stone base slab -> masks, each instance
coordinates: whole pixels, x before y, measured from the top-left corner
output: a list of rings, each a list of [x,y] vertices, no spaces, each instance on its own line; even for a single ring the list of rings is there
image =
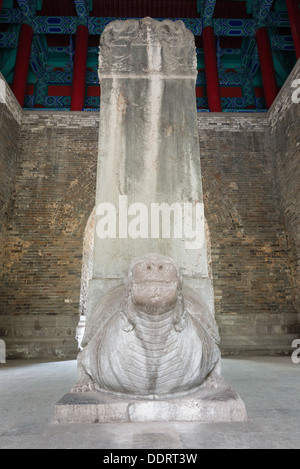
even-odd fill
[[[154,399],[145,399],[123,398],[103,392],[93,391],[82,393],[68,393],[59,400],[55,407],[55,423],[95,423],[173,421],[218,422],[239,422],[248,420],[244,403],[235,391],[225,384],[222,388],[201,390],[183,397],[160,400]]]

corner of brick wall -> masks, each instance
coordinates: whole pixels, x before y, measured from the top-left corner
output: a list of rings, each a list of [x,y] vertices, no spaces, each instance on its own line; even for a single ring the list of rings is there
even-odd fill
[[[291,279],[293,287],[293,301],[296,309],[300,314],[300,59],[299,59],[269,113],[269,120],[270,130],[269,145],[272,152],[276,167],[276,178],[278,183],[280,194],[280,206],[283,217],[287,242],[288,260],[291,273]]]

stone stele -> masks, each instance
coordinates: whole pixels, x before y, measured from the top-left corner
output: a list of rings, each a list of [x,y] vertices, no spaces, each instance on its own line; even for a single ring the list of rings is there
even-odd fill
[[[88,322],[82,344],[83,348],[78,357],[79,380],[72,390],[56,404],[56,422],[62,423],[79,422],[86,423],[120,421],[181,421],[242,421],[247,419],[245,407],[241,399],[222,379],[221,372],[218,330],[214,318],[201,302],[200,297],[189,288],[184,288],[178,267],[171,258],[158,254],[150,254],[133,259],[123,286],[115,288],[104,296],[95,309],[92,319]]]
[[[212,295],[209,289],[206,241],[197,249],[187,249],[181,236],[173,236],[173,224],[171,228],[171,236],[164,236],[161,232],[157,235],[152,233],[155,224],[152,219],[148,230],[135,237],[130,235],[131,223],[138,218],[141,203],[147,209],[149,221],[154,204],[167,205],[191,203],[193,207],[203,202],[195,92],[197,69],[194,35],[187,29],[182,21],[144,19],[138,20],[113,21],[107,25],[100,39],[99,66],[99,78],[101,85],[101,96],[95,213],[96,234],[94,238],[93,273],[88,287],[87,302],[87,320],[104,294],[122,283],[132,258],[152,252],[158,252],[171,257],[180,267],[185,279],[185,283],[193,288],[206,291],[207,301],[211,301]],[[103,218],[100,204],[111,204],[116,210],[117,215],[116,232],[114,236],[100,237],[98,229]]]
[[[97,230],[104,214],[98,209],[107,203],[121,214],[120,200],[126,199],[131,207],[147,206],[149,214],[154,204],[192,204],[193,208],[203,203],[195,96],[196,58],[194,38],[181,21],[144,19],[138,20],[112,21],[105,29],[100,39],[99,75],[101,86],[101,99],[93,261],[93,274],[88,286],[86,327],[78,359],[79,375],[77,385],[56,404],[56,422],[165,421],[241,421],[247,418],[244,404],[240,398],[222,379],[221,373],[218,329],[215,322],[212,283],[209,275],[206,239],[196,249],[187,249],[184,236],[128,236],[126,219],[123,215],[115,237],[100,236]]]

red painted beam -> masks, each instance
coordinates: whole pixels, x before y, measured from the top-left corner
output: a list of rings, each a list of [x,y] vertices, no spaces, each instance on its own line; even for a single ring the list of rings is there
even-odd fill
[[[264,92],[263,87],[256,87],[254,88],[255,96],[258,97],[264,97]]]
[[[221,86],[220,91],[221,98],[224,97],[242,97],[242,91],[241,87],[222,87]]]
[[[267,108],[270,108],[278,93],[278,88],[275,73],[270,42],[267,28],[261,26],[256,32],[256,38],[258,49],[261,70],[263,82],[264,92],[266,103]]]
[[[98,97],[101,96],[101,91],[100,86],[96,85],[89,85],[87,91],[87,96],[94,96]]]
[[[51,96],[71,96],[71,86],[65,85],[49,85],[48,88],[48,95]]]
[[[198,85],[195,89],[196,98],[197,97],[204,97],[204,91],[203,87],[198,87]]]
[[[211,112],[222,112],[220,91],[218,73],[215,42],[214,31],[211,26],[208,26],[203,29],[203,44],[204,54],[205,70],[207,86],[207,91],[208,105]]]
[[[17,55],[16,59],[12,89],[19,104],[23,107],[24,103],[29,65],[30,57],[31,53],[31,49],[33,34],[33,30],[31,26],[27,24],[22,24],[19,36],[18,45]]]
[[[300,12],[298,4],[298,0],[286,0],[287,7],[293,38],[294,43],[296,52],[297,59],[299,59],[300,57]]]
[[[3,0],[0,0],[0,13],[1,15],[2,3],[3,5]]]
[[[25,94],[28,95],[34,95],[34,85],[32,84],[27,84]]]
[[[84,106],[86,79],[87,50],[88,46],[88,30],[87,26],[83,25],[79,25],[77,28],[76,39],[76,44],[74,65],[73,72],[72,90],[71,97],[71,111],[81,111]]]

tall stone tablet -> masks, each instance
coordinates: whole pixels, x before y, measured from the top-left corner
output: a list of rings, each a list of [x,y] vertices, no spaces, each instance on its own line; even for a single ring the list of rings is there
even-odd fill
[[[84,422],[181,420],[200,421],[241,421],[247,418],[245,407],[241,399],[222,379],[221,372],[218,328],[215,321],[212,283],[209,277],[202,192],[195,95],[196,61],[194,38],[181,21],[160,21],[147,18],[140,20],[115,21],[109,24],[102,35],[100,45],[99,73],[101,85],[101,104],[93,272],[89,287],[87,322],[78,361],[78,381],[70,392],[56,404],[56,422]]]
[[[141,20],[114,21],[106,27],[101,37],[99,63],[99,74],[101,86],[101,100],[96,205],[96,229],[94,247],[93,276],[90,284],[88,302],[88,312],[92,311],[102,295],[112,287],[122,282],[132,258],[151,252],[157,252],[172,257],[179,266],[184,277],[195,289],[206,289],[210,303],[212,296],[208,274],[206,243],[204,233],[204,220],[195,93],[195,84],[197,73],[194,37],[181,21],[160,21],[146,18]]]

